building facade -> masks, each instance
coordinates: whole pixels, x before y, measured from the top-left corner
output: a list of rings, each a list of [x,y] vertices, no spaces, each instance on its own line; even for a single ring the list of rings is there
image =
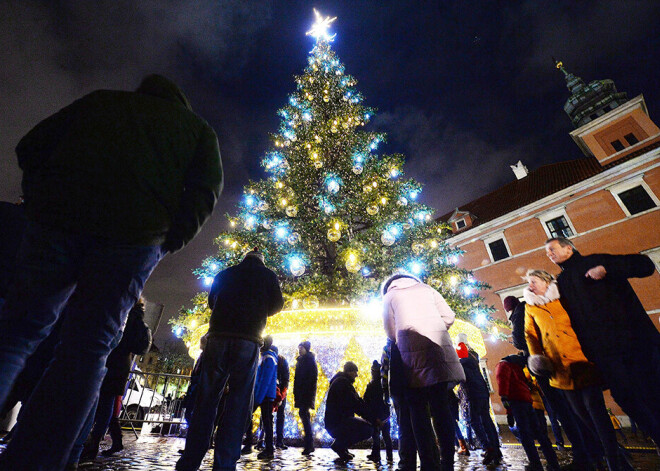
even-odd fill
[[[516,180],[486,195],[459,207],[455,211],[440,218],[450,224],[453,235],[447,242],[466,251],[458,266],[473,271],[475,278],[491,285],[492,289],[484,293],[486,303],[496,307],[495,317],[507,321],[502,302],[509,295],[521,297],[526,284],[522,278],[528,269],[539,268],[558,275],[559,269],[545,255],[544,243],[549,237],[560,236],[569,238],[581,253],[647,254],[660,270],[660,128],[650,119],[643,95],[628,100],[625,93],[618,92],[611,79],[587,83],[568,72],[559,61],[556,67],[564,74],[570,94],[564,108],[575,127],[570,134],[585,156],[581,158],[544,166],[529,172],[522,162],[512,167]],[[656,327],[660,327],[660,275],[657,270],[651,277],[629,280]],[[488,368],[492,374],[497,363],[502,357],[515,352],[511,343],[493,340],[488,347]],[[505,413],[495,394],[492,398],[495,412],[499,415]],[[607,394],[606,400],[617,416],[623,413]]]

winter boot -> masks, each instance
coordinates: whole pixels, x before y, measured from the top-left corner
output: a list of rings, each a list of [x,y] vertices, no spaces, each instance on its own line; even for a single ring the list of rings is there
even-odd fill
[[[109,427],[109,432],[112,442],[112,446],[108,449],[101,452],[102,456],[110,456],[117,452],[123,450],[123,443],[121,427],[119,423],[118,419],[113,417],[110,422]]]

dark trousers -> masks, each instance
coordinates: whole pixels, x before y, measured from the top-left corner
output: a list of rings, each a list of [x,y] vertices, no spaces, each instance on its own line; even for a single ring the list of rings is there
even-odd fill
[[[98,396],[101,383],[106,372],[105,361],[112,348],[113,341],[126,319],[127,313],[137,300],[150,274],[163,255],[160,246],[133,246],[83,234],[72,234],[30,222],[27,226],[18,256],[16,275],[0,314],[0,408],[27,358],[49,334],[66,306],[67,312],[61,327],[59,343],[55,349],[54,357],[26,404],[12,439],[3,455],[7,469],[63,469],[73,444]]]
[[[335,440],[333,444],[334,447],[341,450],[346,450],[354,444],[367,439],[372,436],[372,424],[361,418],[357,417],[343,419],[339,426],[327,430],[328,432]]]
[[[542,397],[543,403],[549,419],[554,437],[555,437],[555,443],[559,446],[564,446],[564,441],[561,426],[558,417],[549,401],[543,395]]]
[[[538,441],[551,470],[559,471],[559,464],[551,443],[547,436],[547,429],[544,422],[544,426],[542,430],[537,416],[532,407],[531,403],[520,401],[510,400],[511,411],[517,424],[521,442],[531,465],[539,469],[543,469],[538,453],[535,446],[535,440]]]
[[[264,446],[266,451],[272,452],[274,450],[273,437],[273,416],[272,412],[273,404],[271,399],[266,398],[259,406],[261,411],[261,423],[263,427],[265,438]],[[248,419],[246,431],[246,442],[248,446],[252,445],[253,436],[252,425],[252,418],[251,415]]]
[[[415,471],[417,468],[417,452],[414,434],[411,423],[407,405],[403,396],[392,396],[393,400],[399,428],[399,438],[398,451],[399,456],[398,469],[401,471]],[[427,432],[428,436],[432,436],[433,431],[429,424]]]
[[[376,456],[380,454],[380,437],[382,433],[382,435],[385,446],[387,459],[391,459],[393,455],[393,445],[391,435],[390,419],[388,418],[382,423],[384,424],[380,428],[376,426],[372,427],[372,438],[373,442],[372,447],[372,455]]]
[[[595,362],[610,389],[611,394],[614,399],[631,419],[654,440],[656,444],[660,444],[660,384],[660,345],[645,344],[643,356],[631,349],[632,353],[617,351],[617,355],[596,359]]]
[[[611,471],[618,470],[618,444],[613,426],[606,409],[601,388],[598,386],[591,386],[589,387],[576,390],[567,390],[563,391],[566,398],[573,410],[583,423],[600,442],[605,452],[605,456]]]
[[[260,346],[255,342],[238,338],[215,336],[211,334],[207,342],[198,391],[194,407],[194,412],[188,431],[184,453],[175,466],[178,471],[192,471],[198,469],[209,447],[221,397],[228,381],[229,385],[224,413],[216,435],[214,453],[214,470],[234,470],[240,456],[241,444],[246,422],[252,410],[253,394]]]
[[[486,448],[499,449],[499,435],[490,415],[490,408],[489,401],[486,397],[485,399],[470,400],[470,424],[478,438]]]
[[[598,443],[590,438],[594,436],[591,433],[581,422],[570,406],[562,391],[549,385],[548,378],[537,377],[537,381],[545,398],[559,419],[567,437],[571,441],[572,449],[573,459],[576,464],[582,464],[586,469],[587,463],[599,461],[603,453],[601,448]]]
[[[434,438],[434,434],[428,435],[428,431],[430,427],[432,418],[435,431],[440,448],[440,466],[444,468],[453,469],[455,451],[454,446],[454,421],[449,406],[447,391],[449,386],[445,381],[434,385],[420,388],[407,388],[406,395],[409,413],[422,468],[434,469],[432,463],[437,463],[438,451]]]
[[[277,410],[276,417],[276,437],[277,435],[276,443],[279,445],[283,444],[284,434],[284,425],[286,402],[286,398],[284,398],[281,403]]]
[[[303,426],[304,438],[304,445],[305,449],[313,449],[314,445],[312,431],[311,421],[310,410],[306,408],[299,408],[299,416],[301,420]]]

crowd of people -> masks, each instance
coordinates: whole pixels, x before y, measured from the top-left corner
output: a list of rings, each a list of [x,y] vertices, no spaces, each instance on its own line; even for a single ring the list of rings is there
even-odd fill
[[[117,417],[133,354],[145,353],[150,340],[140,296],[146,280],[164,255],[186,246],[210,215],[222,188],[222,169],[217,139],[211,127],[193,112],[183,92],[167,78],[150,74],[134,92],[95,91],[36,125],[19,143],[16,150],[23,175],[26,217],[17,217],[6,245],[21,248],[1,258],[17,262],[3,271],[0,307],[0,406],[5,411],[19,401],[24,403],[18,423],[0,460],[1,471],[76,469],[80,456],[94,459],[108,427],[114,440],[108,454],[123,449]],[[620,446],[601,391],[607,388],[624,412],[658,444],[660,436],[660,336],[628,282],[628,278],[650,276],[656,268],[646,255],[581,255],[569,239],[552,238],[545,243],[547,257],[562,269],[557,278],[544,270],[529,270],[523,302],[512,296],[504,300],[518,354],[508,355],[497,364],[495,376],[508,421],[526,451],[531,471],[543,470],[535,442],[539,443],[549,470],[561,469],[548,435],[543,409],[549,413],[559,446],[562,428],[572,445],[571,470],[629,470],[626,454]],[[330,380],[323,421],[339,461],[352,460],[351,447],[362,440],[374,440],[369,460],[380,461],[381,434],[388,462],[394,460],[390,420],[394,409],[399,430],[399,470],[437,470],[454,470],[455,453],[469,454],[468,442],[481,445],[485,467],[503,461],[498,430],[491,416],[490,393],[476,354],[463,335],[455,345],[449,333],[456,316],[440,293],[411,274],[397,273],[382,282],[383,326],[387,341],[381,361],[372,363],[371,380],[362,398],[354,387],[359,367],[350,360]],[[240,262],[216,274],[208,297],[211,319],[187,398],[188,437],[176,470],[196,471],[214,440],[214,469],[235,469],[240,456],[252,452],[252,415],[259,407],[265,439],[257,459],[271,459],[284,445],[284,413],[289,385],[289,367],[270,337],[262,338],[267,319],[282,310],[284,301],[276,273],[266,266],[263,253],[255,246]],[[316,408],[318,368],[309,340],[298,345],[293,388],[293,407],[298,410],[304,437],[303,456],[315,453],[310,411]],[[469,426],[465,437],[457,421],[462,414]]]

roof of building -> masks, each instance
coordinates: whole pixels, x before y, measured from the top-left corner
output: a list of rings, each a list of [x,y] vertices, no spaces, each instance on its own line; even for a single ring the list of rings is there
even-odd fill
[[[472,225],[464,231],[495,219],[555,193],[647,152],[660,146],[660,141],[654,141],[640,149],[630,153],[610,164],[602,166],[595,157],[581,158],[542,166],[528,173],[526,177],[511,182],[491,192],[457,208],[460,211],[467,211],[474,217]],[[441,221],[446,221],[451,217],[455,210],[437,218]]]

